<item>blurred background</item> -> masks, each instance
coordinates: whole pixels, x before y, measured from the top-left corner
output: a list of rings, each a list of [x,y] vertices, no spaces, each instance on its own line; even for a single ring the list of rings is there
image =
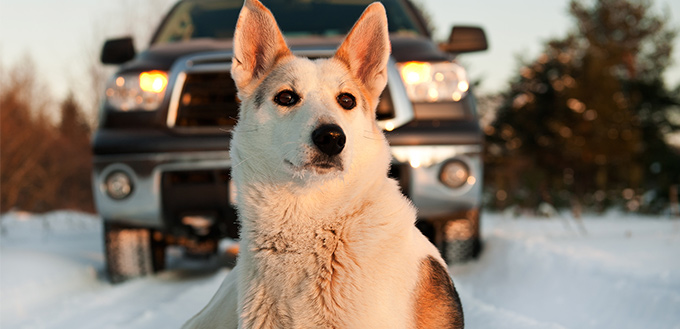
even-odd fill
[[[479,259],[448,267],[464,305],[467,328],[523,329],[612,328],[680,328],[680,209],[678,202],[680,171],[680,0],[414,0],[426,13],[436,41],[445,41],[454,24],[484,27],[490,50],[458,56],[474,87],[485,138],[485,171],[481,233],[483,251]],[[105,84],[116,68],[100,64],[100,54],[104,40],[132,35],[137,50],[146,50],[154,28],[177,0],[0,0],[0,292],[0,328],[175,328],[209,301],[232,266],[239,243],[229,239],[220,241],[218,257],[186,260],[180,247],[167,248],[168,270],[113,285],[107,279],[107,247],[112,245],[105,220],[93,212],[91,137],[98,125],[98,111]],[[123,234],[127,242],[142,241]],[[123,258],[137,260],[131,252]]]
[[[466,66],[475,85],[486,138],[485,208],[499,210],[513,207],[519,211],[537,211],[542,203],[569,210],[577,216],[583,211],[601,212],[610,208],[678,217],[678,185],[680,181],[680,62],[678,37],[680,2],[671,0],[509,1],[494,0],[476,1],[416,0],[429,16],[436,40],[445,40],[453,24],[481,25],[486,31],[490,46],[487,52],[461,56],[458,60]],[[1,0],[0,5],[0,213],[13,209],[35,212],[70,209],[94,212],[90,183],[91,163],[89,137],[97,123],[98,105],[112,67],[105,67],[98,61],[102,43],[107,38],[133,35],[137,49],[145,49],[154,27],[176,1],[163,0],[99,2],[80,0]]]

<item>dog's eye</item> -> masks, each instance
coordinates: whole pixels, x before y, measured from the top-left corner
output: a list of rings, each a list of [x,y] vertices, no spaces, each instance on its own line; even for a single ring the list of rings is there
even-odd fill
[[[354,96],[348,93],[342,93],[337,97],[337,101],[340,106],[347,110],[349,110],[353,109],[356,105],[356,101]]]
[[[299,102],[300,98],[296,93],[290,90],[285,90],[280,92],[275,96],[274,101],[279,105],[288,107],[296,104]]]

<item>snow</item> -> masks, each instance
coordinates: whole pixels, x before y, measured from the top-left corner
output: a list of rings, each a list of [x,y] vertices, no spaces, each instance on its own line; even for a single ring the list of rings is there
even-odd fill
[[[478,262],[451,268],[463,302],[470,302],[467,322],[470,328],[680,328],[680,226],[680,222],[650,218],[631,217],[614,213],[602,218],[588,218],[583,221],[587,234],[576,233],[573,219],[534,220],[493,217],[483,221],[486,250]],[[497,316],[498,311],[502,312],[508,321]]]
[[[680,219],[649,217],[612,212],[602,216],[587,216],[579,222],[567,215],[544,219],[485,213],[482,218],[482,232],[485,248],[479,260],[449,268],[464,305],[466,328],[558,329],[605,328],[659,328],[680,329]],[[170,269],[157,275],[112,285],[105,281],[101,221],[98,217],[75,212],[60,211],[41,215],[13,212],[0,216],[0,328],[177,328],[207,303],[229,271],[228,259],[220,257],[207,261],[190,261],[179,259],[177,251],[170,250]]]

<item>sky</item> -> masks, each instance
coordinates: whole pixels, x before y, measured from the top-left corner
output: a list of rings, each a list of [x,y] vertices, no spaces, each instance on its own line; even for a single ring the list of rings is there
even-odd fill
[[[175,0],[148,0],[144,2],[131,0],[108,1],[86,0],[0,0],[0,63],[5,67],[15,65],[30,56],[47,87],[47,92],[58,99],[63,99],[70,90],[83,87],[87,58],[98,54],[104,39],[124,35],[131,25],[152,28]],[[462,55],[459,59],[467,68],[472,79],[481,81],[478,93],[494,93],[504,89],[518,67],[518,58],[531,59],[539,55],[543,42],[551,38],[564,36],[573,25],[568,13],[568,0],[523,0],[519,1],[497,0],[419,0],[432,17],[435,27],[435,39],[445,40],[453,25],[476,25],[485,28],[490,47],[488,51]],[[672,25],[680,28],[680,0],[655,0],[656,11],[670,12]],[[671,87],[680,84],[680,35],[675,41],[674,65],[666,73],[666,81]],[[146,6],[135,13],[137,20],[133,23],[119,19],[123,13],[139,7],[142,2]]]

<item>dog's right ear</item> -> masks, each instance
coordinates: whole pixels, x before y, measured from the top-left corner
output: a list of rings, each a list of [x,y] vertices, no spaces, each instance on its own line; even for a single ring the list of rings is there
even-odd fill
[[[234,55],[232,62],[231,74],[240,92],[250,95],[258,81],[282,58],[292,55],[272,14],[264,5],[257,0],[246,0],[239,16],[234,35]]]
[[[387,65],[391,49],[388,26],[385,8],[380,2],[375,2],[367,7],[336,52],[335,57],[347,65],[354,77],[358,79],[367,90],[373,99],[377,99],[387,84]]]

